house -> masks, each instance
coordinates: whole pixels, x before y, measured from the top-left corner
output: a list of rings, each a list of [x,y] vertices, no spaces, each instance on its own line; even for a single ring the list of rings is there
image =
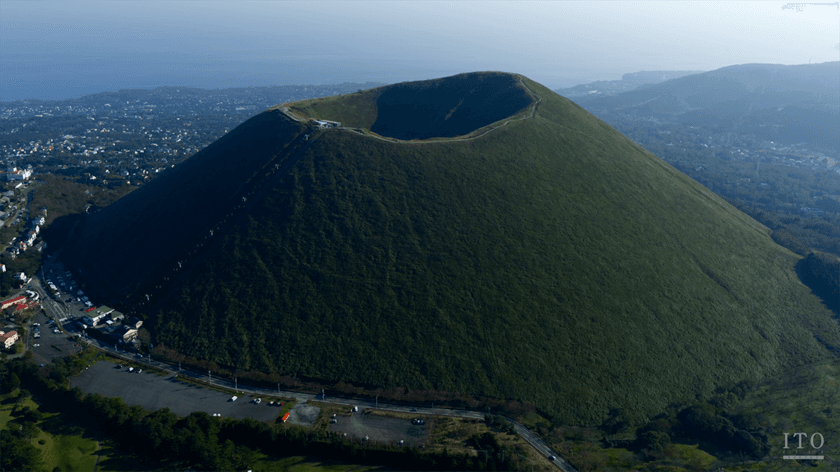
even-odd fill
[[[138,318],[134,317],[130,317],[126,323],[125,324],[132,327],[136,329],[138,329],[142,326],[143,322],[143,321]]]
[[[4,309],[10,306],[25,302],[27,297],[23,296],[19,296],[14,298],[6,300],[1,303],[0,304],[0,310]]]
[[[120,342],[129,342],[136,338],[138,334],[138,330],[125,325],[117,327],[110,333],[110,337],[116,341]]]
[[[8,349],[18,340],[19,336],[17,332],[13,330],[6,333],[0,332],[0,343],[2,343],[4,348]]]

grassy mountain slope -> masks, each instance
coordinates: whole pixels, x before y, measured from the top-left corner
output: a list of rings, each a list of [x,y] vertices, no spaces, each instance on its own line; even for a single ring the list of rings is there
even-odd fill
[[[179,168],[155,181],[156,191],[136,191],[92,217],[64,257],[107,297],[139,301],[148,288],[153,302],[141,305],[153,317],[156,341],[188,354],[239,368],[387,386],[449,390],[534,401],[546,412],[568,422],[588,423],[602,421],[612,407],[641,415],[743,379],[752,379],[832,356],[826,345],[840,346],[838,324],[794,274],[795,256],[772,242],[764,228],[658,158],[651,155],[578,106],[525,78],[527,87],[542,97],[533,118],[513,121],[475,140],[428,143],[388,142],[345,130],[307,131],[274,109],[254,118],[199,156],[189,173]],[[146,227],[151,214],[161,229],[189,207],[217,208],[215,223],[209,216],[193,225],[199,241],[170,231],[168,245]],[[125,266],[149,262],[152,247],[169,271],[137,273],[107,267],[114,256]],[[334,108],[377,109],[359,98],[365,93],[324,100]],[[186,194],[189,184],[215,199],[210,207]],[[253,170],[247,186],[232,176],[235,165]],[[237,141],[266,140],[251,153],[236,147]],[[106,231],[122,244],[107,246],[96,236]],[[319,106],[310,102],[293,108],[300,115]],[[339,113],[320,118],[351,122]],[[458,76],[469,82],[480,74]],[[262,130],[277,132],[267,139]]]

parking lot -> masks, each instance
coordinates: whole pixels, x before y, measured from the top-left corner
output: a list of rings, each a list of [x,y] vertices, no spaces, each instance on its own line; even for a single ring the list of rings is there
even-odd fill
[[[108,397],[121,397],[128,405],[138,405],[148,410],[155,411],[162,408],[168,408],[177,415],[186,416],[195,411],[204,411],[211,415],[218,413],[223,417],[230,417],[239,419],[250,418],[261,421],[273,421],[277,418],[281,409],[275,406],[269,406],[267,401],[257,404],[252,402],[250,397],[242,395],[234,402],[228,394],[179,381],[172,375],[165,376],[145,371],[141,373],[129,372],[127,367],[117,368],[117,364],[107,361],[100,361],[70,380],[71,387],[79,387],[84,393],[98,393]]]
[[[428,435],[428,426],[412,424],[411,420],[364,414],[360,411],[347,416],[338,416],[335,423],[330,424],[330,431],[345,433],[350,437],[364,440],[367,435],[369,441],[390,444],[398,444],[401,439],[405,445],[414,447],[424,442]]]
[[[35,331],[34,327],[32,328],[31,339],[33,356],[33,360],[39,364],[48,364],[54,359],[66,356],[73,353],[79,352],[81,348],[74,338],[64,333],[55,334],[53,331],[53,325],[48,324],[49,319],[43,312],[39,312],[33,319],[33,322],[40,323],[39,330],[40,337],[35,338]]]

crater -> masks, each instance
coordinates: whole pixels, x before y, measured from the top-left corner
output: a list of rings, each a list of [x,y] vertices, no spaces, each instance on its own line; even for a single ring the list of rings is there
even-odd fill
[[[383,89],[376,100],[377,116],[370,130],[382,136],[404,140],[418,140],[440,137],[448,138],[466,135],[483,127],[518,113],[531,104],[532,100],[515,75],[501,73],[469,73],[434,80],[396,84]]]

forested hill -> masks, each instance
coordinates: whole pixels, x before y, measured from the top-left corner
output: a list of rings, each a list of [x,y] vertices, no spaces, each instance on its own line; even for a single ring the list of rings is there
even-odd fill
[[[637,418],[745,379],[755,379],[835,355],[825,345],[840,345],[840,331],[830,312],[796,279],[796,256],[772,242],[767,229],[568,100],[527,79],[511,74],[474,72],[433,83],[417,82],[278,107],[260,114],[171,171],[80,223],[62,256],[95,295],[122,309],[148,317],[155,344],[234,368],[388,387],[440,390],[532,401],[545,413],[567,423],[599,423],[615,407]],[[439,117],[436,137],[421,133],[408,142],[370,129],[382,117],[380,96],[404,105],[402,113]],[[280,112],[286,107],[301,117],[338,120],[354,128],[317,130]],[[458,111],[461,102],[491,110],[498,96],[508,97],[491,122]],[[445,124],[452,116],[471,124],[451,131]]]
[[[600,97],[612,95],[637,89],[638,88],[650,86],[658,83],[692,74],[703,72],[704,71],[642,71],[638,72],[624,74],[620,80],[602,80],[593,82],[555,90],[559,95],[576,100],[580,97],[594,95]]]

